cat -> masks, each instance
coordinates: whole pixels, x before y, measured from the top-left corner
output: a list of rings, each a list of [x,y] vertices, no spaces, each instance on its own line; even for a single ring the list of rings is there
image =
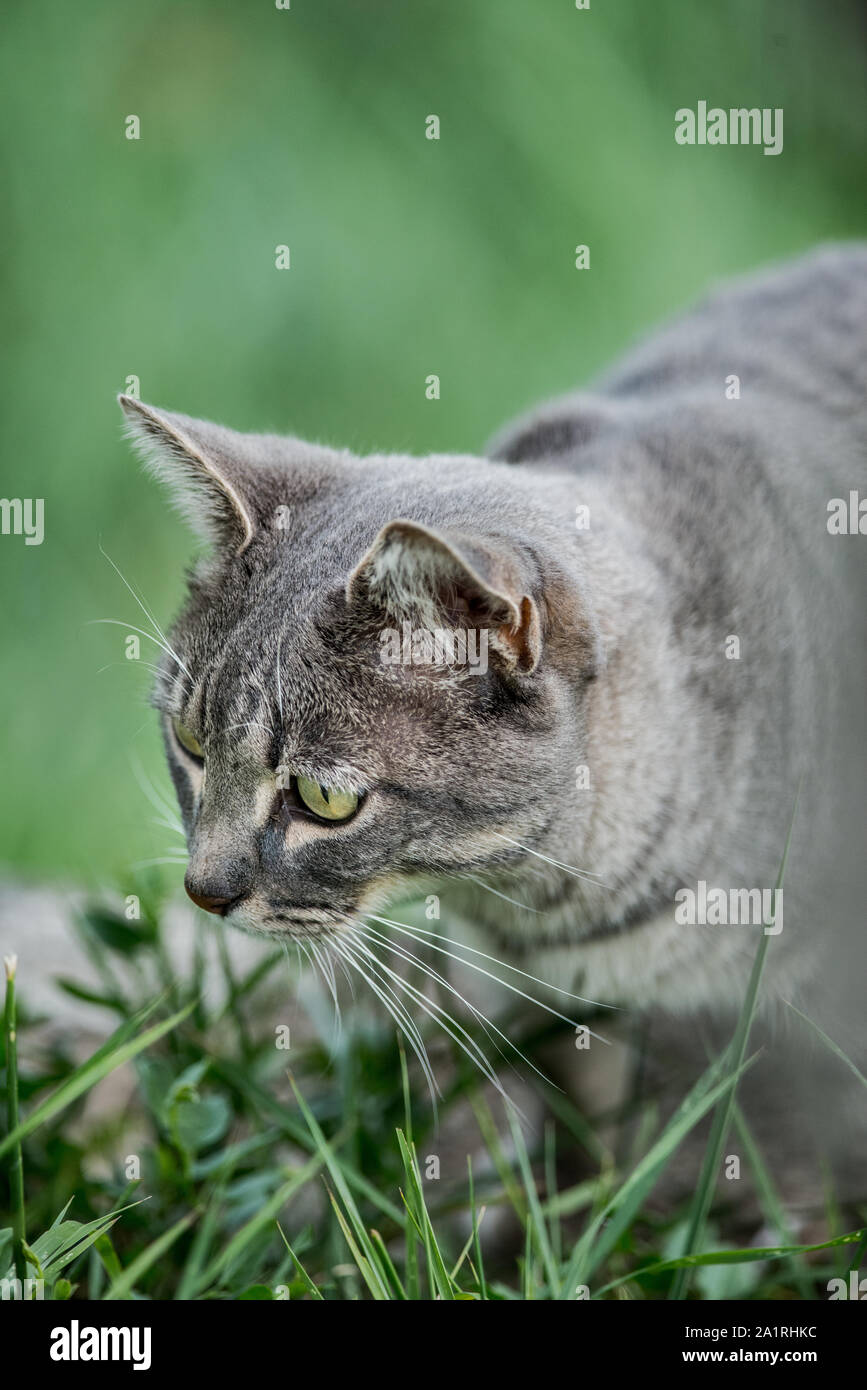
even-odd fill
[[[681,1055],[705,1063],[694,1028],[727,1029],[742,1000],[761,933],[770,931],[763,1007],[783,1070],[775,1105],[757,1108],[779,1130],[778,1110],[795,1114],[794,1072],[815,1100],[837,1060],[806,1044],[784,1001],[792,1001],[863,1056],[866,643],[864,604],[867,539],[829,525],[834,500],[867,495],[867,246],[831,246],[725,286],[637,348],[589,390],[547,403],[496,437],[484,456],[364,456],[284,436],[243,434],[121,396],[130,435],[208,547],[190,575],[188,601],[166,640],[155,696],[189,844],[186,889],[195,902],[243,929],[277,938],[352,944],[353,924],[370,923],[391,899],[434,890],[482,927],[499,953],[535,975],[596,1001],[637,1009]],[[684,921],[677,902],[773,889],[790,838],[779,916],[729,924]],[[428,636],[441,633],[485,638],[485,664],[449,659]],[[831,1113],[849,1158],[861,1142],[863,1123]]]

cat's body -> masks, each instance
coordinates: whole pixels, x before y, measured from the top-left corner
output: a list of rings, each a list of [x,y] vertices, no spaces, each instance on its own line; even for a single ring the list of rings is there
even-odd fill
[[[733,927],[692,931],[674,923],[673,893],[682,886],[773,887],[799,784],[800,796],[785,884],[785,921],[769,967],[783,986],[813,973],[817,952],[826,960],[832,923],[845,931],[847,911],[855,911],[852,942],[863,941],[865,879],[853,857],[851,830],[863,850],[867,802],[867,735],[864,724],[867,677],[867,546],[859,535],[831,535],[828,501],[867,493],[867,249],[823,251],[780,271],[738,282],[649,342],[600,383],[598,395],[555,402],[493,444],[497,456],[568,469],[567,494],[590,509],[590,526],[576,538],[587,571],[606,577],[590,589],[615,636],[605,668],[589,694],[587,760],[598,806],[578,860],[566,833],[550,854],[625,883],[604,917],[623,928],[610,933],[591,917],[593,942],[581,951],[588,993],[679,1008],[731,1002],[756,943]],[[738,377],[740,398],[727,398],[732,376]]]
[[[780,919],[768,953],[769,998],[792,997],[814,1008],[845,1045],[862,1033],[864,874],[858,842],[865,818],[863,701],[867,664],[863,601],[867,537],[828,533],[828,501],[867,491],[867,249],[833,248],[725,291],[642,347],[593,394],[553,403],[494,442],[493,458],[363,458],[281,437],[242,435],[125,400],[131,424],[162,467],[200,498],[217,551],[193,582],[191,600],[173,633],[157,695],[191,848],[188,884],[194,896],[248,929],[334,937],[390,897],[422,888],[474,917],[533,974],[602,1001],[726,1019],[741,999],[762,925],[682,925],[674,896],[684,888],[773,889],[800,785]],[[382,663],[383,630],[483,628],[491,642],[487,674]],[[299,777],[362,799],[346,822],[322,822],[298,798]],[[190,732],[205,764],[184,755],[168,716]]]

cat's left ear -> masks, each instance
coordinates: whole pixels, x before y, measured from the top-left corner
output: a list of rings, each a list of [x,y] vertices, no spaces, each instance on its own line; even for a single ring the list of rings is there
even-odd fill
[[[168,485],[176,505],[195,532],[208,541],[239,554],[250,544],[256,528],[255,513],[248,499],[254,480],[244,461],[244,437],[220,426],[172,412],[157,409],[130,396],[120,395],[118,399],[127,421],[127,431],[150,470]]]
[[[399,623],[406,619],[431,632],[446,626],[456,629],[471,627],[488,629],[490,643],[509,669],[522,674],[531,674],[539,664],[542,650],[542,622],[538,604],[528,591],[529,579],[516,553],[505,545],[480,537],[440,533],[411,520],[395,519],[384,526],[347,581],[346,596],[349,604],[373,604]]]

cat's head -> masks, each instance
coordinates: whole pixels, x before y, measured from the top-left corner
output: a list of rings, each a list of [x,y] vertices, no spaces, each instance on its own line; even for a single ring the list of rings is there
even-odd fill
[[[242,434],[120,397],[130,433],[209,547],[190,575],[188,601],[167,639],[153,701],[161,712],[167,755],[188,839],[187,891],[196,902],[249,930],[281,937],[330,932],[392,897],[453,876],[470,877],[521,857],[513,846],[567,815],[581,820],[570,796],[584,736],[580,691],[598,661],[598,635],[584,596],[557,560],[557,536],[506,465],[459,457],[358,456],[285,437]]]

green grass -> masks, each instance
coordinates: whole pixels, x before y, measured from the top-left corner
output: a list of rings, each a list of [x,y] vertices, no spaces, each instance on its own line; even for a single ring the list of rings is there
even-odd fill
[[[743,1125],[734,1098],[739,1077],[762,1059],[746,1057],[746,1040],[759,986],[755,973],[733,1046],[717,1059],[662,1128],[648,1109],[628,1164],[619,1170],[583,1115],[560,1093],[537,1143],[513,1107],[491,1089],[483,1094],[478,1073],[462,1052],[428,1038],[443,1084],[440,1123],[461,1112],[475,1117],[465,1151],[444,1158],[450,1169],[433,1178],[430,1157],[445,1153],[420,1068],[385,1023],[356,1005],[335,1044],[328,999],[306,983],[307,1039],[286,1052],[275,1047],[273,1032],[238,1025],[235,1009],[269,973],[279,990],[292,988],[281,952],[245,976],[227,976],[228,1006],[204,1001],[199,964],[156,997],[141,998],[165,972],[160,903],[154,896],[137,928],[102,911],[93,915],[104,947],[105,993],[89,991],[80,1008],[110,1008],[121,1019],[114,1035],[85,1062],[73,1066],[60,1043],[50,1055],[27,1046],[36,1020],[18,1019],[18,1060],[8,1041],[15,996],[8,995],[5,1089],[23,1102],[20,1116],[12,1106],[0,1156],[13,1198],[12,1223],[0,1231],[0,1278],[42,1278],[47,1298],[196,1299],[550,1300],[732,1296],[770,1299],[820,1297],[829,1278],[845,1274],[867,1237],[861,1228],[816,1244],[733,1248],[718,1239],[711,1204],[720,1151],[718,1128],[712,1131],[693,1209],[655,1215],[647,1200],[693,1128],[712,1112]],[[124,1062],[137,1070],[132,1102],[83,1127],[81,1109],[93,1090]],[[751,1135],[741,1145],[771,1228],[785,1232],[785,1213]],[[562,1159],[576,1150],[576,1134],[595,1159],[588,1174],[573,1182]],[[111,959],[136,962],[136,988],[120,988]],[[23,1151],[22,1201],[16,1200],[16,1160]],[[129,1148],[139,1164],[130,1176]]]

